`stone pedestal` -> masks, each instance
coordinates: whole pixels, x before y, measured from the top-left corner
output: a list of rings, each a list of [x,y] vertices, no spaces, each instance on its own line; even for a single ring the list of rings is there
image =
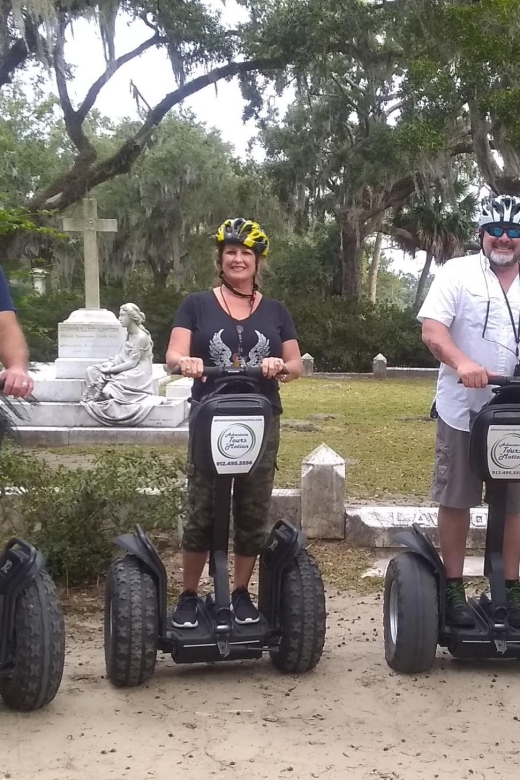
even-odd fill
[[[312,377],[314,370],[314,359],[309,353],[305,353],[302,357],[302,378],[308,377]]]
[[[68,319],[58,325],[58,357],[55,363],[56,371],[56,378],[77,379],[84,379],[86,370],[91,365],[103,362],[118,353],[126,336],[126,331],[120,324],[116,316],[110,311],[103,309],[80,309],[71,313]]]
[[[380,352],[373,360],[373,375],[374,379],[386,379],[387,367],[387,359]]]
[[[301,491],[301,526],[308,538],[337,539],[343,539],[345,535],[345,501],[344,497],[345,483],[345,460],[327,445],[322,444],[307,456],[302,462]]]

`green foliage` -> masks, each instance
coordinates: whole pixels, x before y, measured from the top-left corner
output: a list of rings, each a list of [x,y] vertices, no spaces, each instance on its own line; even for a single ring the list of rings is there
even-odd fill
[[[44,227],[35,222],[35,218],[39,218],[49,216],[49,212],[41,212],[34,214],[22,208],[4,208],[0,205],[0,236],[5,236],[19,231],[27,233],[38,233],[44,236],[54,236],[58,238],[65,238],[64,234],[59,232],[53,228]]]
[[[436,362],[421,341],[420,326],[412,310],[384,304],[373,305],[363,301],[333,297],[323,301],[312,295],[285,300],[294,319],[303,352],[308,352],[314,357],[317,370],[328,371],[351,371],[368,372],[372,370],[372,361],[376,354],[383,353],[391,366],[408,366],[427,367],[435,366]]]
[[[17,314],[24,331],[32,361],[37,362],[46,362],[55,360],[57,356],[57,337],[58,323],[64,321],[72,311],[84,306],[84,296],[77,293],[67,292],[62,292],[46,296],[41,296],[33,293],[17,295],[17,287],[12,288],[14,302],[17,308]]]
[[[94,578],[104,571],[113,554],[113,540],[116,535],[130,531],[137,521],[148,529],[173,530],[184,505],[184,474],[181,462],[170,457],[162,458],[151,450],[139,450],[121,455],[115,450],[104,452],[90,468],[71,469],[60,467],[55,470],[38,458],[27,453],[7,449],[0,454],[0,509],[4,518],[15,513],[22,519],[29,539],[46,555],[49,568],[53,574],[70,582],[79,582]],[[136,491],[160,491],[157,497]],[[20,489],[15,495],[7,489],[14,486]]]

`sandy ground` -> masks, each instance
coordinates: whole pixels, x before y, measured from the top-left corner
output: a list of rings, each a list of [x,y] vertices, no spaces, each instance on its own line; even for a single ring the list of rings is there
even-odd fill
[[[164,655],[150,683],[140,689],[116,690],[105,680],[100,614],[70,622],[66,670],[62,687],[54,703],[42,712],[25,715],[14,714],[0,704],[0,780],[107,780],[111,778],[135,780],[220,777],[229,778],[315,778],[361,780],[406,780],[443,778],[499,780],[517,778],[520,749],[520,667],[517,662],[461,663],[440,652],[430,674],[416,677],[399,676],[390,671],[384,662],[381,629],[381,604],[380,595],[361,596],[328,593],[328,632],[326,650],[317,670],[303,677],[283,676],[267,661],[188,667],[176,666]]]

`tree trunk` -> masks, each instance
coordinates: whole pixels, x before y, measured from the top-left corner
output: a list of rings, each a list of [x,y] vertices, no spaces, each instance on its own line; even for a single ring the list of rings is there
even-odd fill
[[[369,278],[369,301],[376,304],[377,285],[381,254],[383,234],[379,231],[376,236],[376,240],[372,259],[370,267]]]
[[[426,252],[426,259],[419,279],[414,302],[413,309],[415,312],[419,311],[425,296],[425,289],[430,270],[430,268],[433,257],[432,252]]]
[[[361,298],[362,284],[362,264],[364,237],[359,232],[354,229],[342,227],[341,232],[340,258],[341,272],[341,293],[342,297],[353,297],[357,299]]]
[[[157,261],[148,252],[147,257],[148,263],[152,271],[154,286],[158,288],[164,288],[166,284],[171,268],[170,264],[165,262]]]

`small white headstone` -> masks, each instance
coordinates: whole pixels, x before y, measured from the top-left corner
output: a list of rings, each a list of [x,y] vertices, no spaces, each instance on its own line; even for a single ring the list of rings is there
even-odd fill
[[[375,379],[386,379],[387,360],[380,352],[373,360],[373,375]]]
[[[46,281],[45,277],[47,276],[48,272],[43,269],[34,268],[31,272],[33,283],[33,287],[36,294],[40,295],[44,295],[46,291]]]
[[[309,538],[336,539],[343,539],[345,535],[345,460],[324,443],[307,456],[302,462],[301,487],[301,519],[302,529]]]
[[[302,377],[312,377],[314,370],[314,359],[309,353],[305,353],[302,357],[302,362],[303,368],[302,373]]]

